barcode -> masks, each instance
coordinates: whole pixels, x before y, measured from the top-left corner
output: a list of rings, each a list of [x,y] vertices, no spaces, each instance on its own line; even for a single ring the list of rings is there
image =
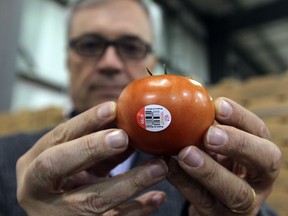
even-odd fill
[[[140,109],[138,113],[137,114],[137,121],[140,126],[144,129],[151,132],[159,132],[167,128],[171,122],[172,117],[169,111],[164,107],[160,105],[156,104],[150,104]]]
[[[146,127],[149,128],[159,127],[161,125],[160,116],[160,111],[158,110],[146,110],[145,113]]]

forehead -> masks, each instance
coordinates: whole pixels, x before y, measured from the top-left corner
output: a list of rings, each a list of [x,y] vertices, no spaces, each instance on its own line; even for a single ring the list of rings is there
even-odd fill
[[[153,41],[152,40],[152,30],[148,15],[142,7],[136,2],[132,0],[114,0],[100,3],[79,9],[74,15],[72,19],[69,37],[74,38],[82,35],[88,33],[99,33],[102,35],[112,39],[124,35],[134,35],[139,37],[149,42]]]

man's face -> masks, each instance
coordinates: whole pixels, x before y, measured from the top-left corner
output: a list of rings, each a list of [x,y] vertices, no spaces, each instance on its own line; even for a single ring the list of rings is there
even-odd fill
[[[154,54],[150,53],[143,58],[131,59],[124,57],[116,51],[116,47],[109,45],[101,56],[85,56],[81,55],[69,47],[67,64],[70,74],[70,91],[75,108],[79,113],[105,101],[112,100],[116,101],[122,90],[125,86],[133,80],[140,78],[147,75],[147,68],[153,70],[155,66],[156,62]],[[153,38],[148,16],[142,8],[136,2],[129,0],[115,0],[95,5],[91,7],[78,10],[73,18],[69,35],[70,40],[88,37],[96,38],[99,36],[108,40],[113,41],[122,38],[127,38],[131,37],[139,39],[148,44],[152,44]],[[88,47],[88,51],[93,48],[93,45]]]

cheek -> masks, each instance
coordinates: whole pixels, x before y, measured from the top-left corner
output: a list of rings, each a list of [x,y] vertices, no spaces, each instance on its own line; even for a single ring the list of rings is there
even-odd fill
[[[83,86],[88,79],[89,81],[89,75],[91,70],[92,72],[91,66],[83,61],[77,59],[72,61],[71,61],[69,69],[70,73],[70,76],[71,84],[75,86]]]
[[[130,71],[130,75],[132,79],[131,81],[142,78],[149,75],[148,74],[148,73],[146,68],[144,67],[138,68],[140,67],[135,67],[129,70]]]

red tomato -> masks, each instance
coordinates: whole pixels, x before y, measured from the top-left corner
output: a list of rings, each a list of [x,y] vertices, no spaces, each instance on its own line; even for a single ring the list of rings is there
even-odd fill
[[[208,92],[201,84],[196,81],[186,77],[174,75],[153,75],[131,82],[122,92],[119,98],[117,108],[117,119],[118,127],[122,129],[128,134],[130,145],[139,150],[149,154],[158,155],[169,156],[177,154],[183,148],[190,145],[198,145],[202,142],[203,137],[209,126],[213,124],[215,116],[214,105],[211,97]]]

